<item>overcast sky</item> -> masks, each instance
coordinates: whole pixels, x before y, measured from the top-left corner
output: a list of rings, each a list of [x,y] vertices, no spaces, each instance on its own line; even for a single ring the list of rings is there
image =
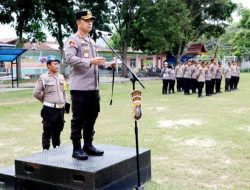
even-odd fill
[[[16,37],[16,33],[14,29],[15,28],[10,27],[10,25],[1,25],[0,23],[0,39],[5,38],[12,38]],[[242,3],[244,7],[248,7],[250,10],[250,0],[232,0],[233,2],[238,3]],[[46,32],[47,36],[47,40],[50,41],[54,41],[54,40],[50,35],[48,32]],[[236,14],[233,14],[234,19],[237,21],[240,18],[237,18]]]

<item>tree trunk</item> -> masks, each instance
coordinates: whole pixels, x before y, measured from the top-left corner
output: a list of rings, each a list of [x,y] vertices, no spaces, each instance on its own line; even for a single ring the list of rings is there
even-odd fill
[[[181,39],[181,41],[178,48],[178,53],[176,57],[176,63],[179,62],[180,62],[181,57],[182,45],[183,41]]]
[[[17,76],[20,80],[22,76],[21,63],[21,56],[19,56],[16,61],[16,65],[18,70]],[[18,41],[16,45],[17,48],[23,48],[23,43],[24,45],[22,37],[23,32],[22,34],[22,29],[21,29],[18,34]]]
[[[127,65],[127,44],[125,41],[122,46],[122,58],[126,65]],[[125,66],[123,64],[122,66],[122,77],[127,77],[127,70]]]
[[[181,52],[177,60],[180,62],[181,59],[183,55],[187,54],[186,53],[190,42],[187,43],[187,45],[186,43],[184,47],[183,43],[182,41],[182,45],[183,46],[179,47],[181,51],[179,52]]]
[[[61,62],[62,60],[60,67],[60,73],[65,76],[65,70],[66,66],[65,62],[64,47],[63,39],[62,34],[62,27],[59,21],[58,22],[59,29],[58,34],[58,38],[57,38],[59,45],[59,49],[61,57]]]

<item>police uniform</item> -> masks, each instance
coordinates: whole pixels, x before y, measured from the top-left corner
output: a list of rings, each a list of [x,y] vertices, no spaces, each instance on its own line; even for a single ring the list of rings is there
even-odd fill
[[[162,68],[161,73],[163,85],[162,88],[162,94],[167,94],[169,84],[170,78],[170,70],[171,69],[167,68],[167,63],[165,61],[164,65],[164,68]]]
[[[205,69],[206,71],[205,67],[200,66],[200,69],[199,67],[197,76],[198,86],[198,97],[201,97],[202,95],[202,91],[204,86],[205,80]]]
[[[197,78],[198,76],[198,66],[196,62],[192,67],[191,81],[191,85],[192,93],[196,93],[196,90],[198,86]]]
[[[43,119],[42,123],[43,123],[42,145],[43,149],[50,149],[50,140],[52,137],[52,144],[54,148],[60,145],[60,135],[64,127],[64,107],[66,100],[64,87],[65,85],[65,80],[62,74],[57,74],[53,76],[49,73],[47,73],[40,76],[36,85],[33,92],[33,96],[37,99],[43,103],[43,107],[41,111],[41,116]]]
[[[98,70],[98,66],[94,65],[91,65],[90,60],[97,56],[96,47],[94,42],[90,36],[84,37],[77,33],[68,38],[65,45],[65,54],[66,62],[70,67],[70,78],[69,82],[70,86],[70,91],[72,102],[72,114],[73,112],[71,123],[71,138],[73,145],[73,152],[72,157],[80,160],[84,160],[88,159],[86,153],[90,155],[101,156],[104,152],[96,149],[92,144],[94,133],[94,125],[100,111],[99,96]],[[95,19],[89,11],[81,11],[76,13],[76,19]],[[81,140],[82,136],[84,139],[84,146],[82,150],[81,146]]]
[[[221,93],[221,89],[220,91],[221,87],[221,83],[222,75],[222,70],[220,62],[216,70],[216,76],[215,74],[216,81],[215,86],[216,84],[216,93]]]
[[[181,84],[183,75],[182,71],[182,68],[180,64],[178,64],[175,68],[175,72],[177,84],[177,92],[181,92],[182,88],[182,82]]]
[[[236,80],[237,76],[237,66],[234,61],[233,64],[231,66],[231,73],[230,88],[231,90],[235,90],[236,81],[237,79]]]
[[[191,77],[192,67],[191,65],[185,65],[183,71],[183,83],[184,91],[184,95],[188,95],[191,93],[189,93],[191,81]]]
[[[173,66],[170,66],[169,77],[170,78],[169,83],[169,92],[170,94],[172,90],[172,93],[176,93],[174,92],[175,80],[176,76],[175,75],[175,70],[171,67]]]
[[[225,79],[225,91],[227,92],[231,90],[230,87],[231,73],[231,65],[232,64],[228,63],[228,67],[226,68],[224,73]]]
[[[240,65],[238,62],[236,69],[236,75],[235,79],[236,77],[235,81],[236,79],[235,84],[235,89],[237,90],[238,89],[238,85],[240,78]]]
[[[216,76],[216,71],[217,67],[215,63],[211,63],[210,68],[209,66],[209,71],[211,75],[211,79],[210,86],[211,90],[210,88],[211,92],[211,94],[215,93],[214,90],[216,83],[216,79],[215,74]]]
[[[207,65],[207,68],[205,70],[205,86],[206,96],[211,96],[212,95],[212,91],[211,88],[212,90],[211,85],[212,87],[211,82],[211,73],[210,72],[209,65]]]

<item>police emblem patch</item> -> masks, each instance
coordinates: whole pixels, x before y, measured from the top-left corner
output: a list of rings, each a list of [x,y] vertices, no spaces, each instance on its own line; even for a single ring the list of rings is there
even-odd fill
[[[75,41],[71,40],[70,39],[68,43],[69,45],[69,46],[73,47],[77,47]]]
[[[86,52],[83,54],[85,58],[88,58],[89,56],[90,55]]]

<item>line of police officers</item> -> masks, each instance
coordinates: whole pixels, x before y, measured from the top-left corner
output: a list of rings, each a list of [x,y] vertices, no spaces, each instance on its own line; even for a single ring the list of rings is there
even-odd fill
[[[224,72],[225,80],[225,91],[227,92],[231,90],[237,90],[237,88],[240,76],[240,63],[232,61],[232,64],[228,62],[228,66],[223,70],[220,62],[217,63],[216,59],[211,59],[210,63],[204,61],[200,62],[190,61],[190,60],[183,64],[177,64],[175,68],[174,68],[166,62],[164,62],[164,65],[161,71],[161,75],[163,83],[162,90],[162,94],[165,94],[173,92],[174,94],[174,89],[175,79],[177,82],[177,92],[183,91],[185,95],[190,95],[192,90],[192,93],[196,93],[197,88],[198,90],[198,97],[202,97],[202,92],[205,85],[205,90],[206,96],[211,96],[212,94],[221,93],[221,85],[222,75]]]

